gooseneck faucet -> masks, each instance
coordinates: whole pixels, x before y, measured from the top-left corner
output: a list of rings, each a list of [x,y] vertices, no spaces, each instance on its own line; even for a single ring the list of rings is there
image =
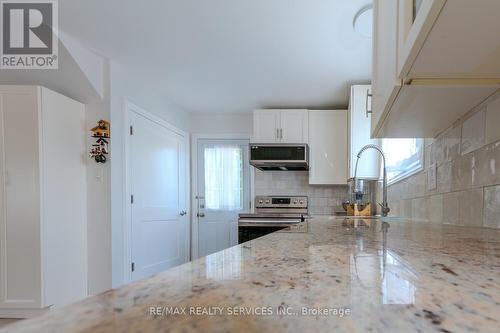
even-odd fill
[[[390,211],[387,200],[387,181],[386,162],[385,155],[381,149],[378,146],[371,144],[365,146],[361,149],[357,155],[354,177],[355,185],[356,183],[356,178],[358,163],[361,156],[364,151],[368,149],[374,149],[378,151],[381,155],[383,160],[383,200],[382,204],[380,204],[382,208],[382,217],[386,217]]]

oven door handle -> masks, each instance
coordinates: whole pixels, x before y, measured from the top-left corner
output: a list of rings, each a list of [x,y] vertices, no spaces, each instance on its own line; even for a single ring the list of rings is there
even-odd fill
[[[277,224],[292,224],[290,223],[297,224],[301,222],[301,220],[299,219],[266,219],[262,218],[256,219],[250,219],[247,218],[243,219],[239,219],[238,222],[243,223],[270,223]]]

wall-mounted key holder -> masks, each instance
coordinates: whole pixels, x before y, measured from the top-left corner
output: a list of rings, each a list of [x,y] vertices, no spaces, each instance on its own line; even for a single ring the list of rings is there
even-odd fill
[[[91,137],[96,138],[96,143],[92,145],[91,149],[89,154],[90,158],[94,159],[97,163],[105,163],[107,159],[106,155],[108,155],[108,146],[110,138],[110,122],[103,120],[99,120],[96,127],[91,129]]]

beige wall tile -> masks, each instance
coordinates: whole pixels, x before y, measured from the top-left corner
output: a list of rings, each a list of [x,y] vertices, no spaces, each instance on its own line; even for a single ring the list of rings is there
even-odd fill
[[[500,140],[500,97],[487,106],[486,117],[486,143],[491,143],[495,141]]]
[[[443,194],[443,223],[452,224],[459,224],[460,213],[459,194],[458,192],[453,192],[449,193]]]
[[[418,198],[412,200],[412,213],[411,218],[420,221],[427,221],[428,213],[428,202],[427,198]]]
[[[460,192],[459,194],[460,216],[460,225],[469,226],[482,226],[483,222],[483,188],[479,188]]]
[[[432,149],[431,156],[432,154],[431,161],[433,163],[435,162],[438,166],[446,160],[446,147],[444,143],[444,138],[442,134],[441,136],[437,138],[433,144],[431,146],[431,151]]]
[[[483,226],[488,227],[496,228],[500,228],[500,186],[493,186],[491,187],[486,187],[484,190],[484,217]]]
[[[444,144],[446,147],[446,161],[450,161],[456,158],[460,153],[461,130],[462,130],[461,126],[455,126],[446,131],[444,135]]]
[[[485,142],[485,109],[482,110],[474,114],[469,118],[465,120],[462,126],[461,151],[461,154],[466,154],[479,148],[483,146]]]
[[[428,204],[428,212],[427,210],[428,215],[427,219],[433,222],[437,222],[441,223],[443,220],[443,195],[436,195],[429,197]]]
[[[446,162],[437,168],[437,192],[440,193],[446,193],[451,191],[452,177],[452,162]]]
[[[500,142],[495,142],[497,143],[490,144],[474,152],[475,160],[474,166],[473,181],[472,183],[474,187],[481,186],[488,186],[495,185],[500,183]]]
[[[402,216],[405,217],[411,218],[412,216],[412,200],[410,199],[405,199],[407,200],[403,200],[403,203],[401,207],[402,209]]]
[[[459,157],[452,162],[451,187],[451,191],[458,191],[467,189],[471,188],[472,184],[472,176],[473,158],[473,154],[467,154]]]
[[[342,210],[342,202],[348,198],[347,191],[347,186],[340,185],[338,186],[310,186],[308,182],[308,172],[263,172],[257,169],[255,172],[255,195],[287,195],[308,196],[310,199],[310,213],[322,215],[326,214],[330,215]]]

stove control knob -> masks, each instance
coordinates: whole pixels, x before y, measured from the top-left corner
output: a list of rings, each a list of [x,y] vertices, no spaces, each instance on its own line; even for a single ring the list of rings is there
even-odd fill
[[[270,203],[270,200],[266,200],[265,203],[268,204]]]
[[[301,205],[304,204],[304,201],[301,200],[300,203]]]
[[[259,200],[259,204],[263,204],[263,200],[261,200],[263,199]]]
[[[297,200],[295,200],[294,199],[293,204],[297,204]]]

